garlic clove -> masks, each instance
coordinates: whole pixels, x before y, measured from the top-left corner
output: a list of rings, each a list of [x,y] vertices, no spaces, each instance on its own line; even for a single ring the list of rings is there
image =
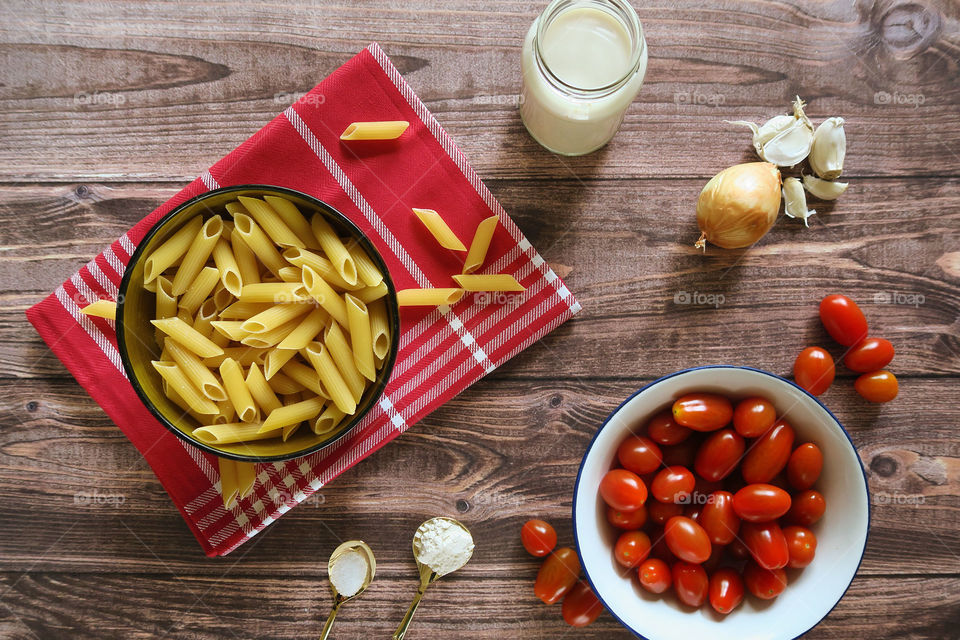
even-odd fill
[[[783,180],[782,190],[785,207],[785,214],[793,218],[797,218],[803,220],[804,224],[808,227],[808,218],[816,213],[816,210],[807,210],[806,197],[803,187],[798,179],[794,177],[789,177]]]
[[[813,143],[809,157],[811,168],[819,177],[829,180],[835,179],[841,175],[843,168],[846,149],[846,141],[843,118],[837,117],[831,117],[820,124],[813,136]]]
[[[834,200],[845,192],[849,183],[823,180],[814,176],[808,175],[803,175],[803,184],[807,191],[817,198],[823,200]]]
[[[791,167],[803,161],[810,153],[813,137],[813,127],[803,110],[804,104],[798,95],[793,103],[794,115],[777,115],[759,126],[749,121],[727,121],[728,123],[748,127],[752,130],[754,147],[761,159],[783,167]]]

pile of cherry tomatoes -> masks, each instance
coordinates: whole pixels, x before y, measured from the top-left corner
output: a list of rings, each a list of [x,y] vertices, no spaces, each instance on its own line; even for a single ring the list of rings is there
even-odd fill
[[[825,297],[820,304],[819,313],[822,324],[833,339],[848,349],[842,360],[847,369],[861,374],[854,383],[856,392],[869,402],[882,403],[894,399],[898,392],[898,383],[895,375],[884,369],[894,357],[894,348],[890,342],[882,338],[868,337],[868,325],[864,315],[856,303],[845,295],[836,294]],[[814,395],[820,395],[829,388],[835,378],[835,363],[829,352],[817,345],[805,349],[799,354],[794,364],[794,377],[797,384]]]
[[[564,547],[554,550],[557,542],[557,534],[550,524],[542,520],[528,520],[521,529],[521,541],[525,549],[532,555],[538,557],[547,556],[538,573],[534,588],[535,595],[546,604],[554,604],[562,599],[561,612],[565,621],[572,626],[579,627],[588,625],[595,621],[604,608],[588,584],[580,579],[580,562],[575,550],[569,547]]]
[[[805,442],[795,446],[795,431],[787,421],[778,418],[771,402],[756,396],[733,403],[722,395],[693,392],[676,400],[672,407],[651,417],[642,435],[629,435],[617,449],[618,467],[604,474],[598,492],[608,507],[607,518],[611,526],[621,531],[613,549],[615,560],[626,570],[634,570],[644,590],[659,594],[672,589],[681,602],[697,609],[707,601],[719,614],[728,614],[743,602],[745,590],[764,601],[777,597],[788,583],[786,568],[801,569],[813,560],[818,540],[809,527],[825,513],[825,498],[813,488],[823,467],[823,454],[815,443]]]

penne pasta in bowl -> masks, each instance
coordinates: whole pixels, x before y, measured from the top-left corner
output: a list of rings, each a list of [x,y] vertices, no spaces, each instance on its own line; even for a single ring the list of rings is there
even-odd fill
[[[389,379],[398,352],[399,314],[396,290],[382,256],[361,230],[333,207],[306,194],[275,186],[247,185],[217,189],[183,203],[161,219],[138,245],[123,276],[115,312],[118,346],[125,373],[144,404],[174,435],[216,456],[246,462],[282,461],[315,452],[349,432],[377,404]]]

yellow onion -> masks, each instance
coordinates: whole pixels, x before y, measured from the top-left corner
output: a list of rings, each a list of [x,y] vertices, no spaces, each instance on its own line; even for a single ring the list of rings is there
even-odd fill
[[[724,248],[740,248],[753,244],[769,231],[777,218],[781,199],[781,177],[776,165],[766,162],[756,162],[736,165],[723,170],[709,181],[700,194],[697,205],[697,222],[702,234],[695,244],[696,248],[704,248],[707,241]]]

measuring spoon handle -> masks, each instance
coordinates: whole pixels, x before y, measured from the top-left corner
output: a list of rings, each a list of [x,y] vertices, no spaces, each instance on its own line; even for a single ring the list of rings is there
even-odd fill
[[[404,637],[418,607],[428,585],[426,584],[421,584],[412,602],[400,624],[392,637],[392,640],[403,640]]]

